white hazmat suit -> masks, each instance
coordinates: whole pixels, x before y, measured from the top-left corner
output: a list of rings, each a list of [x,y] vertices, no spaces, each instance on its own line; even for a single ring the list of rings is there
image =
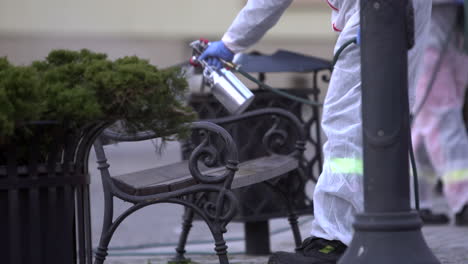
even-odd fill
[[[324,167],[314,192],[314,217],[311,235],[329,240],[339,240],[348,246],[352,237],[352,224],[355,213],[363,211],[362,159],[361,83],[360,50],[356,44],[345,49],[334,68],[324,105],[322,123],[323,130],[328,140],[324,146]],[[222,39],[226,46],[236,53],[244,50],[259,40],[277,21],[292,1],[288,0],[249,0]],[[335,51],[346,42],[357,36],[360,18],[359,9],[359,0],[327,0],[332,10],[332,29],[339,33]],[[428,28],[431,9],[431,0],[413,0],[415,15],[415,24],[416,44],[409,53],[409,83],[410,95],[413,94],[419,64],[423,51],[424,39]]]
[[[431,208],[434,187],[438,179],[442,179],[444,186],[444,194],[453,213],[459,212],[468,202],[468,136],[462,115],[464,97],[468,83],[468,56],[461,51],[462,41],[462,33],[455,30],[457,11],[455,0],[433,0],[434,5],[431,22],[431,33],[428,39],[428,45],[425,51],[423,63],[423,73],[417,85],[417,95],[416,106],[420,110],[413,126],[413,142],[416,160],[421,176],[420,182],[421,208]],[[428,85],[435,77],[432,89],[428,95],[425,104],[421,106],[423,100],[428,92]],[[440,66],[437,72],[435,71],[440,58]],[[445,51],[443,46],[448,45]]]

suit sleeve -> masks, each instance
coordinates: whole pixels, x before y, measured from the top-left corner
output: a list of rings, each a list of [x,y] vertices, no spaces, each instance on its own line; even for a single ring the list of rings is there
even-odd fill
[[[249,0],[244,8],[239,13],[228,30],[223,36],[222,40],[230,50],[236,53],[240,52],[254,44],[263,37],[266,32],[276,24],[284,12],[289,6],[293,0]]]

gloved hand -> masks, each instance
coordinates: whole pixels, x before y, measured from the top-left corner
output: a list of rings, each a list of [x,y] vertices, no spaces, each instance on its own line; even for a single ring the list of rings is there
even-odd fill
[[[205,60],[208,64],[209,65],[214,67],[218,69],[222,67],[222,62],[218,59],[220,58],[226,61],[232,61],[234,56],[234,53],[228,49],[222,41],[214,41],[216,42],[211,42],[206,50],[200,55],[199,60]]]
[[[464,0],[456,0],[456,3],[459,4],[463,5],[464,4]]]

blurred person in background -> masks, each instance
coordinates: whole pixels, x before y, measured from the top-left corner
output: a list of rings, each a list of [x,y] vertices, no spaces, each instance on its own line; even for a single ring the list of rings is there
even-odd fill
[[[363,181],[361,99],[361,79],[360,48],[356,45],[351,45],[345,49],[334,68],[324,105],[322,123],[323,130],[328,140],[324,146],[324,167],[315,189],[313,198],[314,204],[314,218],[310,237],[304,240],[296,253],[276,252],[269,258],[269,264],[298,264],[335,263],[342,255],[351,241],[353,233],[352,225],[355,214],[363,211]],[[237,16],[232,24],[220,41],[212,42],[200,57],[212,65],[222,67],[218,57],[231,62],[235,53],[242,52],[262,38],[267,31],[275,25],[292,0],[250,0]],[[332,11],[331,28],[339,34],[335,48],[335,52],[345,43],[357,36],[360,23],[359,0],[327,0]],[[413,0],[415,19],[415,45],[409,52],[409,88],[411,96],[415,88],[418,65],[422,56],[431,13],[431,0]]]
[[[423,73],[417,85],[416,92],[416,107],[412,133],[413,143],[417,167],[421,176],[419,181],[421,205],[420,215],[425,224],[442,224],[450,222],[447,214],[435,213],[431,210],[435,186],[439,179],[443,184],[443,192],[451,211],[455,216],[455,224],[468,226],[468,136],[462,113],[466,90],[468,83],[468,54],[463,50],[465,38],[463,28],[465,24],[463,1],[451,0],[433,0],[431,23],[431,28],[423,60]]]

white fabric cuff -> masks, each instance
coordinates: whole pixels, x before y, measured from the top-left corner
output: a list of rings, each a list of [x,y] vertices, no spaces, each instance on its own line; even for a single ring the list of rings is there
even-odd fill
[[[221,39],[228,49],[232,51],[232,52],[236,54],[243,51],[247,49],[249,47],[245,47],[240,45],[235,44],[234,39],[230,37],[228,33],[226,33]]]

